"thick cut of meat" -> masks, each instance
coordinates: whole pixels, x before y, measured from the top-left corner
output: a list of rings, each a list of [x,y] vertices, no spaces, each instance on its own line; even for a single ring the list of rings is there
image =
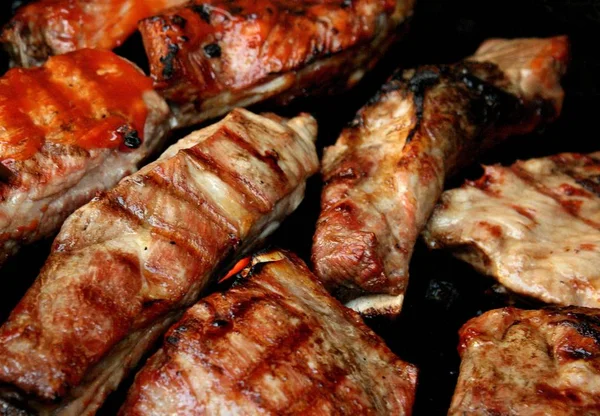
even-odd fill
[[[89,48],[110,50],[118,46],[135,31],[139,20],[157,13],[169,7],[183,4],[188,0],[38,0],[20,8],[10,22],[4,27],[0,40],[11,55],[13,65],[26,67],[42,64],[49,56],[61,54],[84,48]]]
[[[402,361],[389,350],[381,339],[370,330],[356,313],[346,308],[329,295],[302,261],[292,254],[280,251],[272,251],[254,256],[250,264],[242,273],[243,283],[238,283],[226,293],[213,294],[192,307],[166,334],[162,348],[152,357],[138,374],[120,416],[175,415],[389,415],[409,415],[414,401],[417,374],[415,367]]]
[[[563,93],[558,81],[564,70],[568,49],[567,39],[562,37],[543,39],[492,40],[484,43],[475,55],[460,63],[448,66],[427,66],[397,74],[358,114],[352,125],[343,131],[336,144],[325,151],[322,171],[325,183],[321,203],[321,213],[314,238],[312,258],[316,273],[333,293],[353,308],[365,314],[396,314],[400,311],[408,280],[408,267],[415,242],[441,193],[446,176],[474,160],[477,154],[512,134],[526,133],[557,116],[561,109]]]
[[[458,257],[473,265],[476,269],[495,278],[511,291],[550,303],[600,308],[600,152],[588,155],[576,154],[561,154],[544,158],[520,161],[509,167],[487,166],[483,177],[473,182],[469,181],[459,189],[444,192],[425,230],[424,237],[431,248],[448,247]]]
[[[172,9],[160,15],[142,20],[140,27],[156,88],[171,102],[181,124],[189,124],[219,115],[234,106],[244,106],[276,96],[281,103],[308,93],[329,92],[350,87],[358,82],[366,71],[382,56],[397,36],[399,24],[412,14],[413,0],[309,0],[305,1],[285,0],[215,0],[203,1],[195,0],[183,7]]]
[[[16,252],[20,246],[53,235],[69,214],[93,198],[96,192],[113,187],[119,180],[137,169],[137,165],[159,145],[168,127],[169,107],[152,88],[152,83],[135,66],[110,52],[86,49],[51,58],[42,68],[9,70],[0,80],[0,264]]]
[[[600,414],[600,310],[574,307],[528,310],[509,308],[493,310],[467,322],[460,331],[459,352],[462,358],[458,382],[449,412],[449,416],[486,415],[527,416],[542,415],[565,416],[590,416]]]
[[[317,125],[311,116],[301,115],[288,121],[273,115],[261,116],[237,109],[220,122],[191,134],[167,150],[160,159],[121,181],[116,187],[78,210],[66,221],[54,243],[50,256],[36,281],[0,329],[0,381],[6,386],[1,396],[8,407],[25,406],[43,414],[64,415],[93,414],[109,392],[114,389],[163,331],[177,319],[185,308],[192,304],[220,267],[261,242],[302,201],[306,179],[319,168],[314,142]]]

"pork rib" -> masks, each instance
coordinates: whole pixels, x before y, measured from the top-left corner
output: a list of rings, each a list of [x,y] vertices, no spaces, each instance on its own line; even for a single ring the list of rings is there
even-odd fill
[[[346,308],[329,295],[300,259],[290,253],[271,251],[254,256],[250,265],[242,273],[244,282],[225,292],[211,295],[192,307],[166,334],[162,348],[150,359],[138,374],[120,416],[171,415],[281,415],[331,414],[346,415],[409,415],[413,404],[416,384],[416,368],[397,358],[352,310]]]
[[[412,14],[413,0],[312,0],[299,2],[292,0],[216,0],[204,1],[194,0],[182,7],[172,9],[162,14],[145,19],[139,24],[156,87],[172,105],[181,125],[192,124],[218,115],[235,106],[244,106],[276,96],[280,102],[302,95],[346,89],[357,83],[384,53],[397,37],[399,24]]]
[[[462,359],[458,381],[449,412],[449,416],[504,415],[524,416],[532,415],[575,416],[600,414],[600,310],[574,307],[524,310],[507,308],[490,311],[466,323],[460,331],[459,353]]]
[[[487,166],[483,177],[458,189],[444,192],[423,234],[430,248],[448,248],[459,258],[471,264],[478,270],[495,278],[510,291],[551,303],[600,308],[600,153],[587,154],[564,154],[518,162],[509,167]]]
[[[152,82],[133,65],[110,52],[85,49],[52,58],[41,68],[9,70],[0,80],[0,264],[25,244],[54,235],[68,215],[93,198],[96,192],[113,187],[120,179],[136,170],[139,163],[158,147],[168,128],[169,108],[152,88]]]
[[[317,125],[311,116],[301,115],[288,121],[273,115],[261,116],[237,109],[220,122],[191,134],[167,150],[160,159],[121,181],[116,187],[78,210],[66,221],[54,243],[50,256],[36,281],[0,329],[0,380],[5,386],[1,396],[9,408],[25,406],[41,414],[66,415],[92,414],[164,330],[177,319],[185,308],[193,303],[219,267],[262,241],[302,200],[306,179],[319,168],[314,142]]]
[[[11,56],[13,66],[32,66],[41,65],[49,56],[61,54],[85,48],[110,50],[118,46],[135,31],[139,20],[157,13],[169,7],[184,4],[187,0],[38,0],[20,8],[8,24],[4,27],[0,40]]]
[[[560,113],[563,95],[559,80],[564,70],[567,57],[567,39],[563,37],[545,39],[490,40],[484,43],[475,55],[456,65],[427,66],[397,74],[358,114],[352,125],[343,131],[336,144],[325,151],[322,172],[325,183],[321,204],[321,213],[314,238],[312,259],[317,274],[331,291],[353,308],[365,314],[396,314],[400,311],[408,280],[408,267],[415,242],[442,191],[445,178],[461,166],[472,162],[478,153],[510,135],[530,132],[540,124],[552,120]]]

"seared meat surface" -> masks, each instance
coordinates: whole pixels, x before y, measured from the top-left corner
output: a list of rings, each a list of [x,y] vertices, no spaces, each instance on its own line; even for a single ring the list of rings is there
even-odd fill
[[[69,217],[55,241],[50,256],[36,281],[0,329],[0,381],[4,386],[0,395],[9,409],[24,406],[42,414],[65,415],[92,414],[152,344],[198,296],[220,267],[261,242],[302,201],[306,179],[318,169],[318,161],[313,141],[316,135],[316,122],[306,114],[287,121],[274,115],[260,116],[237,109],[220,122],[191,134],[167,150],[160,159],[121,181],[115,188],[96,198]]]
[[[49,56],[61,54],[84,48],[89,48],[110,50],[122,44],[125,39],[135,31],[139,20],[157,13],[169,7],[183,4],[188,0],[38,0],[20,8],[10,22],[4,27],[0,40],[11,56],[13,66],[27,66],[41,65]]]
[[[113,187],[119,180],[137,169],[137,165],[159,145],[167,128],[168,106],[152,89],[152,83],[135,66],[110,52],[85,49],[52,58],[41,68],[9,70],[0,80],[0,264],[17,251],[19,246],[54,235],[69,214],[93,198],[96,192]]]
[[[397,36],[398,27],[412,12],[413,0],[311,0],[299,2],[292,0],[216,0],[204,1],[194,0],[186,5],[143,20],[140,27],[156,88],[171,102],[181,124],[192,124],[223,113],[234,106],[244,106],[276,96],[281,101],[287,101],[297,96],[346,89],[357,83],[366,71],[380,58]]]
[[[125,416],[162,415],[255,415],[259,414],[282,415],[334,414],[339,415],[410,415],[414,398],[417,376],[415,367],[400,360],[386,346],[383,341],[366,326],[358,315],[332,298],[300,259],[288,252],[272,251],[254,256],[249,266],[242,272],[243,280],[225,293],[216,293],[202,300],[186,312],[182,319],[167,332],[162,348],[152,357],[138,374],[120,415]]]
[[[509,167],[487,166],[483,177],[476,181],[470,181],[461,187],[444,193],[425,230],[424,237],[431,248],[449,248],[459,258],[471,264],[479,271],[493,277],[513,292],[533,297],[548,303],[593,307],[600,308],[600,153],[587,154],[564,154],[518,162]]]
[[[317,275],[334,294],[354,309],[366,314],[396,314],[400,311],[408,280],[408,267],[415,242],[441,193],[446,176],[474,160],[477,154],[512,134],[526,133],[556,117],[561,109],[563,94],[559,81],[564,70],[568,47],[566,37],[542,39],[491,40],[483,44],[475,55],[456,65],[427,66],[397,74],[358,114],[351,126],[344,130],[335,145],[325,150],[322,170],[325,186],[322,194],[321,211],[313,244],[312,260]]]
[[[532,416],[536,415],[571,416],[600,415],[600,310],[576,307],[567,307],[527,311],[511,308],[493,310],[467,322],[460,331],[460,341],[459,350],[462,360],[458,382],[449,412],[450,416],[483,415]]]

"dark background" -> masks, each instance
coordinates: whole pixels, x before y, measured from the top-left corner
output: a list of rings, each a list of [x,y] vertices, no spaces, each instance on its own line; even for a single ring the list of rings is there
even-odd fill
[[[563,113],[559,121],[538,134],[511,139],[448,183],[449,187],[457,186],[466,178],[476,178],[481,172],[478,163],[511,163],[515,160],[567,151],[589,151],[600,150],[597,120],[600,116],[600,55],[597,51],[600,40],[600,0],[508,0],[491,2],[478,0],[417,0],[417,7],[409,34],[356,89],[340,98],[295,104],[291,107],[271,109],[284,114],[291,114],[300,109],[313,112],[319,120],[320,130],[318,145],[323,146],[333,143],[339,131],[396,67],[432,63],[450,63],[471,54],[484,39],[491,37],[511,37],[569,35],[572,43],[572,61],[565,81],[566,97]],[[487,310],[506,305],[509,300],[491,292],[491,281],[478,275],[467,266],[442,252],[429,252],[419,242],[411,266],[411,278],[403,313],[396,321],[372,320],[368,322],[400,357],[417,365],[420,370],[415,415],[434,415],[446,413],[456,380],[460,361],[456,352],[457,331],[465,321]],[[49,242],[42,242],[23,251],[0,271],[0,279],[4,283],[0,292],[0,322],[4,319],[34,279],[48,250]],[[308,260],[312,235],[318,214],[320,178],[312,178],[309,183],[306,199],[301,206],[282,226],[271,241],[272,244],[292,249]],[[141,65],[145,65],[139,38],[135,37],[118,51]],[[126,389],[124,388],[111,397],[102,414],[113,414]],[[0,4],[1,22],[8,20],[11,14],[11,1]],[[532,305],[516,300],[516,306],[527,307]],[[4,56],[0,61],[5,71],[6,63]]]

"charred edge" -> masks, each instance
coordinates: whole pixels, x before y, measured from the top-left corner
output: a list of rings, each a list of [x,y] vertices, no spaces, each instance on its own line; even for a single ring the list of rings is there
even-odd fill
[[[476,94],[478,99],[473,101],[469,113],[475,125],[488,125],[498,122],[509,122],[512,114],[517,114],[521,107],[521,102],[517,97],[472,74],[468,67],[460,66],[455,79],[466,86],[468,90]]]
[[[137,131],[138,130],[132,129],[128,126],[126,126],[124,133],[124,139],[123,144],[128,148],[132,149],[136,149],[140,147],[142,143],[142,141]]]
[[[590,192],[599,197],[600,197],[600,176],[596,176],[592,178],[575,178],[575,182],[581,186],[586,190]]]
[[[559,324],[573,328],[582,336],[593,339],[595,341],[596,345],[600,347],[600,317],[593,317],[585,314],[574,312],[568,312],[566,315],[575,320],[564,320],[559,322]]]
[[[593,353],[585,349],[580,347],[575,348],[571,347],[573,346],[567,345],[563,350],[566,355],[570,358],[574,360],[584,360],[592,358],[594,355]]]
[[[5,416],[34,416],[38,413],[27,405],[33,403],[37,400],[32,397],[28,397],[23,393],[15,391],[13,386],[2,386],[0,389],[0,415]]]
[[[407,136],[406,144],[410,143],[416,133],[420,130],[424,113],[424,103],[427,90],[440,82],[442,71],[438,68],[426,68],[418,69],[408,82],[408,88],[411,93],[412,91],[412,97],[415,108],[416,121],[413,127]]]
[[[204,21],[209,24],[211,23],[211,19],[210,8],[211,7],[206,4],[202,4],[198,5],[194,4],[190,6],[190,9],[195,13]]]
[[[341,4],[341,7],[344,8],[348,8],[352,7],[352,0],[343,0]]]
[[[179,46],[169,42],[167,54],[164,56],[159,58],[159,60],[163,65],[162,75],[166,80],[171,79],[174,73],[174,61],[179,50]]]
[[[0,163],[0,184],[10,184],[15,176],[15,174],[7,167],[4,164]]]
[[[182,29],[184,29],[187,23],[187,20],[181,16],[179,15],[174,15],[172,18],[172,23],[176,25]]]
[[[221,47],[216,43],[212,43],[205,45],[203,48],[204,54],[209,58],[220,58],[221,56]]]

